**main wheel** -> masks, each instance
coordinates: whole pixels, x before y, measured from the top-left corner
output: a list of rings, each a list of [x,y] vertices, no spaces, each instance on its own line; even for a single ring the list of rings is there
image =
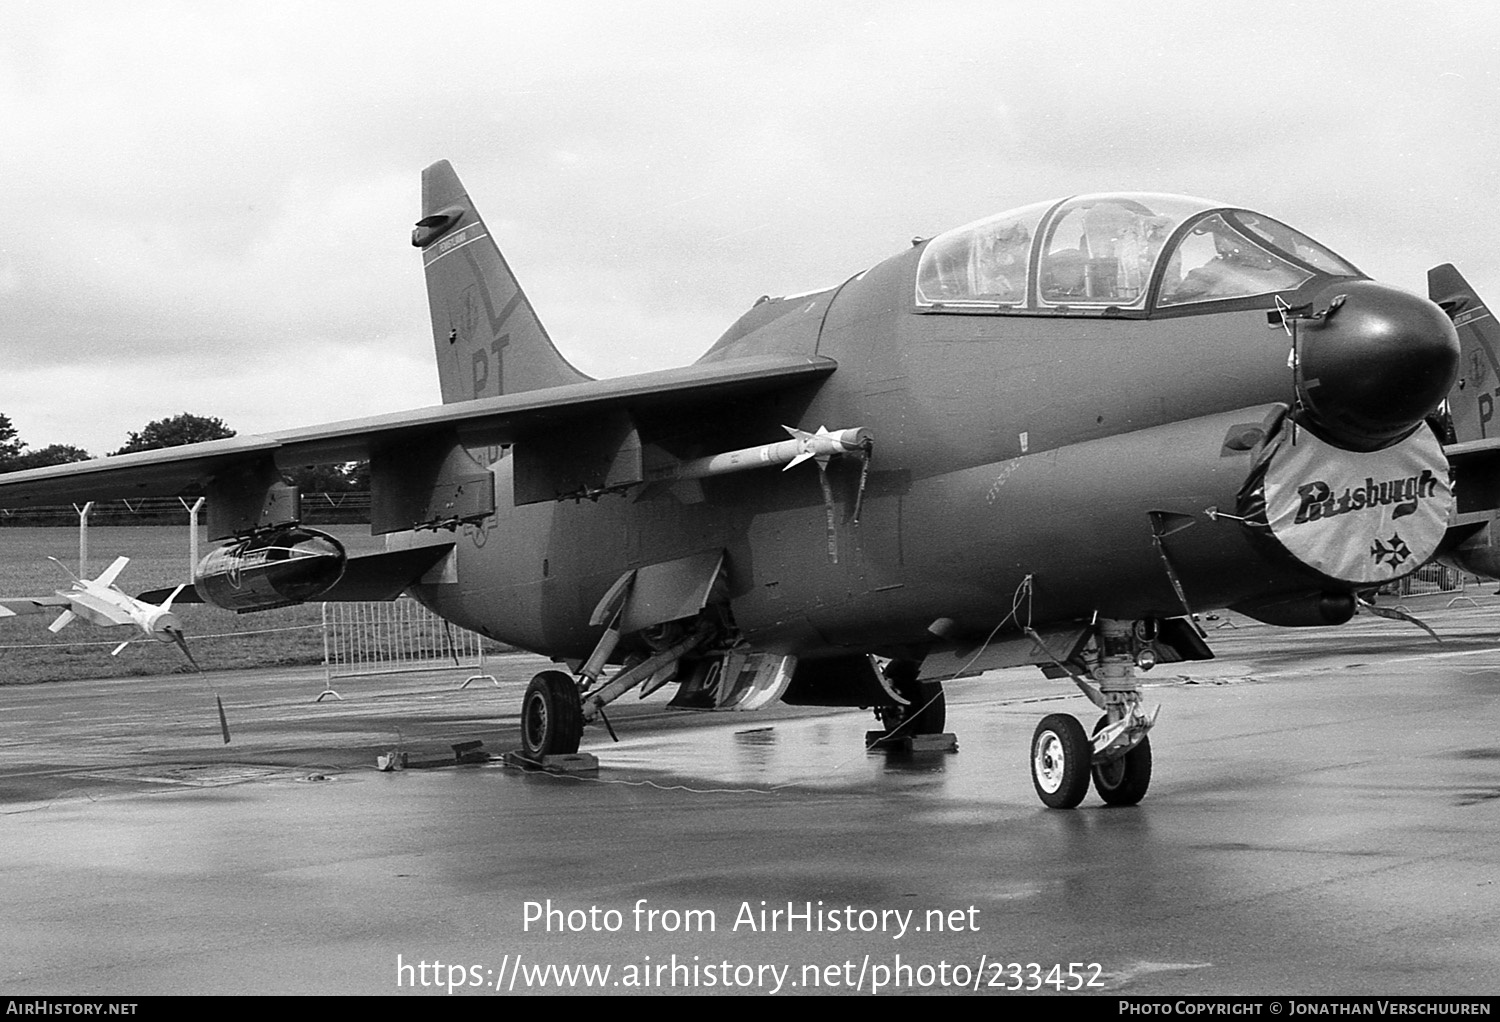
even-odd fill
[[[583,729],[581,701],[577,687],[568,675],[559,671],[544,671],[534,677],[524,696],[521,712],[522,751],[529,759],[539,759],[544,756],[577,753]]]
[[[888,733],[899,728],[902,735],[911,736],[943,733],[946,723],[946,702],[941,682],[924,682],[917,680],[920,665],[909,661],[894,661],[886,666],[885,672],[895,692],[908,701],[909,705],[896,705],[879,708],[880,721]]]
[[[1096,791],[1107,804],[1119,806],[1129,806],[1138,804],[1146,794],[1150,783],[1152,771],[1152,755],[1148,735],[1124,756],[1111,762],[1092,766],[1092,776]],[[1109,723],[1108,715],[1101,717],[1094,730],[1095,735]]]
[[[1081,724],[1073,716],[1066,714],[1052,714],[1042,719],[1034,733],[1031,749],[1032,778],[1037,794],[1049,808],[1070,809],[1079,805],[1088,790],[1092,745]]]

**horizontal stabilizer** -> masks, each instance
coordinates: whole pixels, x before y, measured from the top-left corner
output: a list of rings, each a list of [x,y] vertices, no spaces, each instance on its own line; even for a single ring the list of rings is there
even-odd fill
[[[341,580],[312,602],[380,602],[393,600],[417,581],[454,548],[452,543],[438,544],[352,557],[348,560]],[[205,602],[194,585],[182,588],[173,600],[174,604],[201,604]],[[145,602],[161,604],[172,596],[177,587],[144,591],[137,598]]]
[[[318,600],[329,602],[393,601],[437,564],[454,546],[450,543],[436,545],[389,551],[350,558],[340,581]]]

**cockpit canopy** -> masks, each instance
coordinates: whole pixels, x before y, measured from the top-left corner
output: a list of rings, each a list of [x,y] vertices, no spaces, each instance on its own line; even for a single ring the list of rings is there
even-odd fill
[[[934,309],[1065,311],[1143,310],[1168,308],[1249,297],[1294,289],[1316,275],[1363,276],[1352,265],[1307,236],[1261,214],[1191,197],[1138,193],[1084,195],[1026,206],[946,232],[926,244],[917,272],[916,303]]]

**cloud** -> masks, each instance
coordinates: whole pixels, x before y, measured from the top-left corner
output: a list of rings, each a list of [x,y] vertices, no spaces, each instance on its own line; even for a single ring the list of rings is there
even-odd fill
[[[1069,5],[1066,18],[1044,4],[897,3],[507,4],[7,5],[0,9],[0,182],[0,356],[6,368],[0,403],[30,441],[105,447],[146,420],[190,408],[245,429],[304,423],[434,401],[419,261],[404,239],[417,212],[420,167],[451,158],[563,351],[584,369],[604,376],[681,364],[706,348],[757,296],[834,284],[924,236],[1008,207],[1075,192],[1125,188],[1207,195],[1261,209],[1326,242],[1373,275],[1418,290],[1427,265],[1454,259],[1481,291],[1500,292],[1500,261],[1485,226],[1499,218],[1500,99],[1490,48],[1500,14],[1478,6],[1232,4]],[[335,398],[302,382],[330,370],[362,385]]]

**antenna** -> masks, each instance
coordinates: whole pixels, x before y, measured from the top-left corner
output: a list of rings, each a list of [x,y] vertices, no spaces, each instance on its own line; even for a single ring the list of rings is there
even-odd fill
[[[52,561],[56,564],[70,577],[76,582],[82,582],[83,580],[57,558],[48,554],[48,559]]]

